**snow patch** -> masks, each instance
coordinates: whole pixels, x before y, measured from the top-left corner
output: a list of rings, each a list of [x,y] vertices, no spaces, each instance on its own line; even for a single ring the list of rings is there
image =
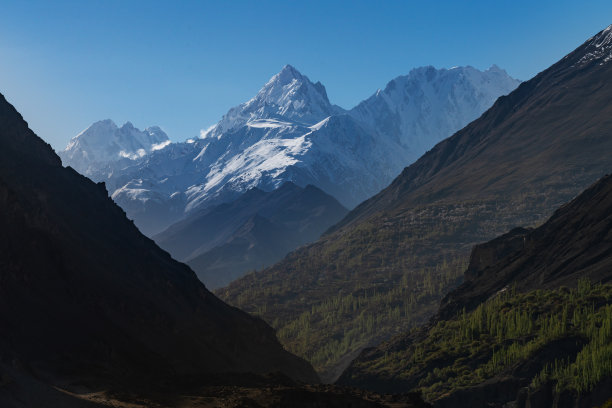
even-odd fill
[[[168,146],[171,142],[170,140],[166,140],[166,141],[160,143],[154,144],[151,147],[151,151],[155,151],[160,150]]]
[[[246,124],[248,127],[257,128],[275,128],[291,126],[291,123],[287,122],[283,122],[271,119],[267,119],[263,120],[257,120],[251,121]]]
[[[583,66],[595,61],[601,61],[600,66],[612,60],[612,25],[610,25],[600,33],[588,40],[587,51],[579,60],[576,65],[579,66]]]
[[[202,139],[206,139],[211,132],[215,129],[216,125],[211,125],[211,126],[204,130],[205,129],[200,130],[200,138]]]
[[[312,131],[316,131],[320,129],[324,126],[329,122],[330,117],[327,117],[318,123],[312,126],[310,126],[310,128]]]
[[[129,153],[123,150],[119,151],[119,156],[123,158],[127,158],[131,160],[136,160],[146,155],[148,153],[143,149],[141,148],[132,153]]]

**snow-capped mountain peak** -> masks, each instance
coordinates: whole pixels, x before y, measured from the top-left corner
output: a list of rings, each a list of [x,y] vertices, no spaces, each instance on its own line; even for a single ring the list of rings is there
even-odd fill
[[[66,148],[59,154],[65,164],[68,164],[83,174],[89,175],[94,171],[112,162],[124,159],[136,160],[153,151],[161,149],[170,143],[168,136],[157,126],[150,127],[142,131],[134,127],[131,122],[127,122],[119,128],[110,118],[94,123],[70,140]]]
[[[79,143],[84,142],[85,139],[89,138],[93,138],[97,139],[101,137],[101,135],[111,134],[115,132],[118,128],[116,124],[110,119],[104,119],[106,120],[101,120],[94,123],[71,139],[65,149],[67,151],[74,149]]]
[[[307,126],[312,125],[333,114],[343,111],[342,109],[330,103],[325,88],[320,82],[314,83],[310,81],[308,77],[300,73],[297,69],[290,65],[285,65],[282,70],[271,78],[252,99],[232,109],[223,117],[219,123],[202,133],[202,138],[217,137],[254,121],[269,119],[280,121],[296,122]]]
[[[438,142],[452,134],[479,116],[501,95],[507,94],[516,88],[521,81],[512,78],[503,70],[494,65],[484,72],[470,66],[437,69],[432,66],[414,68],[406,75],[397,77],[389,82],[384,89],[379,91],[353,108],[349,113],[355,118],[381,134],[397,142],[412,151],[410,159],[414,160]]]
[[[290,65],[286,65],[278,74],[274,75],[258,93],[255,98],[246,103],[245,108],[259,108],[266,105],[275,106],[279,108],[277,112],[281,116],[288,116],[292,118],[297,114],[299,116],[305,112],[318,108],[322,110],[329,110],[331,107],[325,88],[320,82],[313,84],[307,77],[303,75],[296,69]]]
[[[282,68],[280,72],[274,75],[266,84],[262,89],[263,90],[273,88],[278,85],[283,86],[291,83],[295,81],[301,82],[308,81],[308,78],[301,74],[296,68],[291,65],[287,64]]]
[[[503,69],[498,66],[499,65],[494,64],[486,70],[484,71],[487,72],[495,72],[507,75],[507,72]]]
[[[471,67],[457,67],[452,69],[418,68],[389,82],[383,90],[379,91],[350,111],[346,111],[330,103],[323,85],[314,83],[292,66],[287,65],[269,80],[252,99],[231,109],[216,125],[205,131],[200,139],[170,144],[165,137],[154,139],[161,130],[152,127],[145,130],[146,147],[125,144],[124,140],[141,140],[133,134],[139,131],[128,123],[119,128],[109,121],[96,124],[104,135],[105,146],[113,146],[112,155],[125,157],[100,168],[96,173],[84,172],[96,181],[104,181],[113,198],[146,234],[155,233],[192,212],[232,200],[254,187],[269,192],[290,181],[300,186],[311,184],[331,194],[347,207],[352,207],[381,189],[423,152],[479,116],[501,95],[509,93],[519,84],[496,65],[483,72]],[[79,136],[80,149],[69,148],[87,154],[90,129]]]
[[[577,65],[579,66],[583,66],[595,61],[602,65],[612,60],[612,24],[596,35],[590,38],[585,45],[584,55],[578,60]]]

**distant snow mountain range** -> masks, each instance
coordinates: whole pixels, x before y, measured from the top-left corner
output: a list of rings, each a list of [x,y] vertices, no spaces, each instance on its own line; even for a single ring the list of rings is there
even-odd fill
[[[253,99],[229,110],[218,123],[202,133],[199,138],[173,144],[161,129],[153,127],[140,131],[128,123],[119,128],[110,120],[98,122],[72,139],[60,156],[63,162],[98,182],[104,181],[113,198],[146,234],[153,235],[196,210],[231,201],[252,188],[270,192],[289,180],[299,186],[313,185],[328,193],[350,208],[382,189],[404,168],[437,143],[480,116],[500,96],[508,93],[520,84],[495,65],[483,72],[469,66],[448,69],[418,68],[389,82],[387,86],[348,111],[330,103],[325,88],[320,82],[314,83],[288,64],[267,82]]]
[[[136,129],[129,121],[119,128],[112,120],[106,119],[95,123],[72,139],[62,153],[62,160],[81,173],[87,175],[95,174],[98,169],[104,168],[108,163],[127,160],[126,165],[154,151],[162,149],[170,143],[168,136],[157,126],[147,128],[143,131]]]

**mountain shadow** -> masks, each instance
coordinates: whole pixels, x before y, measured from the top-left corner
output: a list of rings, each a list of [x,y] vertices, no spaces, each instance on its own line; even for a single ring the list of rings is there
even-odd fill
[[[70,168],[64,168],[53,150],[32,132],[16,110],[0,95],[0,299],[0,369],[2,376],[0,392],[4,406],[38,406],[48,398],[69,399],[69,392],[93,391],[115,387],[151,390],[157,384],[172,382],[174,378],[224,372],[282,373],[296,380],[318,382],[317,375],[308,363],[284,350],[277,340],[273,329],[262,321],[224,303],[206,289],[189,267],[175,261],[151,240],[142,235],[121,209],[109,198],[104,184],[96,184]]]

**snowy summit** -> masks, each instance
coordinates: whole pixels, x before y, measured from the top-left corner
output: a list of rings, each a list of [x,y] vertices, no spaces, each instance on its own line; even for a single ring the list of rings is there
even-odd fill
[[[272,77],[257,94],[256,96],[245,103],[233,108],[214,126],[202,134],[202,137],[218,137],[225,133],[255,121],[263,119],[270,119],[282,122],[291,122],[306,125],[312,125],[333,114],[342,112],[341,108],[330,105],[325,88],[320,82],[312,83],[308,78],[290,65],[286,65],[280,72]]]
[[[612,24],[590,39],[589,39],[586,45],[586,52],[578,62],[578,66],[583,66],[594,61],[595,61],[602,65],[612,60]]]
[[[288,65],[270,79],[252,99],[229,110],[218,123],[202,133],[201,138],[180,143],[167,143],[167,137],[150,138],[152,128],[132,133],[133,143],[128,144],[120,137],[124,132],[107,125],[108,130],[96,132],[90,129],[99,126],[100,122],[74,139],[62,155],[65,164],[73,166],[96,181],[105,181],[114,199],[146,234],[154,234],[193,211],[231,200],[254,187],[270,192],[289,180],[302,188],[310,183],[328,193],[350,208],[382,189],[422,153],[478,117],[500,96],[511,92],[520,83],[495,66],[483,72],[471,67],[457,67],[452,69],[418,68],[389,82],[385,87],[348,112],[330,103],[324,86],[319,82],[314,83],[292,66]],[[98,151],[106,152],[101,156],[93,156]],[[108,159],[104,167],[99,164]]]
[[[68,164],[81,173],[90,176],[111,162],[118,161],[123,159],[136,160],[154,151],[162,149],[170,143],[168,136],[157,126],[150,127],[142,131],[134,127],[129,121],[119,128],[111,119],[96,122],[73,138],[70,141],[66,148],[59,154],[65,164]]]

